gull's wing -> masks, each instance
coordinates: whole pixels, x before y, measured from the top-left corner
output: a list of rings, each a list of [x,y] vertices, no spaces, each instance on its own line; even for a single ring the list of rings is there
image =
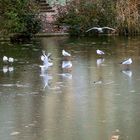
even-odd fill
[[[50,53],[48,53],[47,57],[50,58],[52,54]]]
[[[116,29],[109,27],[102,27],[103,31],[105,29],[115,31]]]
[[[46,55],[44,50],[42,50],[42,53],[45,58],[48,58]]]
[[[41,55],[41,59],[43,62],[45,58],[44,55]]]
[[[96,27],[93,27],[85,31],[88,32],[92,30],[98,30],[100,28]]]
[[[48,67],[49,67],[53,66],[53,63],[48,62]]]
[[[100,55],[105,54],[104,52],[98,49],[97,51],[96,49],[96,53]]]
[[[126,60],[121,63],[122,64],[126,64],[127,65],[132,63],[132,59],[130,58]]]
[[[126,59],[119,64],[127,64],[129,61],[129,59]]]

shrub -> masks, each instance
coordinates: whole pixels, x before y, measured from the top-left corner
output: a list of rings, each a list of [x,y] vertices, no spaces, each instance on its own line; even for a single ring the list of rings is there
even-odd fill
[[[116,5],[117,17],[117,24],[119,31],[120,34],[129,35],[134,35],[139,33],[140,31],[140,26],[139,21],[140,23],[140,19],[139,16],[140,18],[139,11],[140,13],[138,6],[138,0],[133,1],[127,0],[123,1],[125,0],[120,0],[116,2],[118,3]]]
[[[40,29],[41,28],[39,19],[37,17],[38,9],[34,1],[32,0],[3,0],[0,4],[0,14],[1,24],[0,31],[1,29],[1,34],[20,33],[30,34],[30,36],[31,36],[39,31]]]
[[[115,13],[115,4],[111,1],[113,0],[105,0],[107,1],[101,0],[79,0],[77,3],[77,0],[71,0],[73,1],[69,1],[65,7],[63,6],[64,7],[59,6],[58,9],[57,20],[57,24],[65,24],[70,26],[70,27],[69,31],[71,35],[85,35],[85,31],[90,28],[94,26],[113,26],[113,28],[116,24]]]
[[[128,35],[135,35],[140,33],[140,5],[139,0],[134,0],[136,1],[130,0],[70,0],[65,7],[58,7],[57,22],[57,24],[64,24],[64,23],[70,26],[70,30],[69,31],[71,35],[85,35],[85,31],[90,28],[96,26],[109,26],[117,29],[117,30],[119,34]]]

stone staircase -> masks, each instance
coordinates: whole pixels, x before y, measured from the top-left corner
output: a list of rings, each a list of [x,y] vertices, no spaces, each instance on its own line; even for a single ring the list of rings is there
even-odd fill
[[[39,18],[41,19],[42,25],[42,32],[46,32],[49,33],[47,32],[51,33],[54,32],[53,16],[55,14],[55,10],[47,3],[47,0],[36,0],[36,1],[38,4],[40,8],[39,7],[40,11]]]
[[[48,4],[46,0],[37,0],[38,3],[40,8],[40,12],[42,13],[43,11],[43,13],[46,12],[55,12],[55,10],[53,10],[51,6]]]
[[[53,33],[58,34],[63,33],[65,32],[63,28],[61,28],[57,25],[55,23],[55,18],[53,18],[56,13],[56,11],[57,11],[55,7],[52,8],[47,2],[47,0],[37,0],[35,1],[39,4],[40,8],[40,12],[39,17],[41,19],[42,23],[42,31],[40,32],[45,33]]]

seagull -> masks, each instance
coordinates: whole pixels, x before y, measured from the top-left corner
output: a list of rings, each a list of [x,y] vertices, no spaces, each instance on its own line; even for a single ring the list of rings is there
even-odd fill
[[[52,54],[50,53],[47,54],[47,56],[44,50],[42,51],[43,55],[41,55],[41,59],[43,62],[46,56],[50,61],[52,59],[50,58]]]
[[[43,50],[43,55],[41,57],[42,62],[43,60],[43,65],[48,67],[48,61],[49,63],[48,58],[46,55],[44,51]]]
[[[51,61],[53,59],[49,58],[51,57],[51,53],[47,53],[49,54],[46,56],[46,55],[44,51],[42,51],[43,53],[43,55],[41,55],[41,60],[44,61],[45,57],[47,57],[48,57],[48,60]]]
[[[72,68],[72,62],[70,61],[63,61],[62,64],[62,68],[64,69],[68,69]]]
[[[8,58],[7,56],[3,56],[3,62],[8,62],[13,63],[14,62],[14,58],[10,57]]]
[[[65,56],[70,56],[72,55],[64,50],[62,50],[62,55]]]
[[[47,56],[45,53],[45,51],[42,51],[43,55],[41,55],[41,60],[43,61],[43,65],[39,67],[41,67],[41,69],[47,70],[49,68],[47,67],[53,66],[53,63],[48,61],[50,61],[49,57],[50,59],[51,54],[49,52]]]
[[[128,67],[131,63],[132,65],[132,59],[130,58],[126,60],[125,60],[119,64],[121,64],[126,65],[128,70],[130,69]]]
[[[122,63],[121,61],[121,64],[128,65],[132,64],[132,59],[130,58],[126,60],[125,59]]]
[[[99,56],[100,55],[106,54],[104,52],[98,49],[97,51],[96,49],[96,52]]]
[[[14,58],[10,57],[9,57],[8,61],[11,63],[15,62],[14,61]]]
[[[93,27],[85,31],[88,32],[92,30],[96,30],[100,33],[103,33],[104,30],[110,30],[115,31],[115,29],[114,28],[106,27]]]
[[[8,61],[8,57],[7,56],[3,56],[3,61],[6,62]]]

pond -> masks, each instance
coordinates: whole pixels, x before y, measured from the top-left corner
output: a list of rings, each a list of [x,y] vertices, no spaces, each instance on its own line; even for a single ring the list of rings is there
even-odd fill
[[[3,140],[110,140],[114,137],[124,140],[140,140],[140,125],[140,113],[139,109],[140,103],[140,73],[140,38],[138,37],[133,38],[107,37],[101,36],[97,38],[75,38],[61,37],[39,38],[34,44],[14,45],[9,43],[0,42],[0,106],[0,139]],[[42,54],[42,50],[52,54],[51,58],[54,66],[50,67],[43,76],[40,67],[42,63],[40,57]],[[63,49],[71,54],[72,69],[69,71],[62,70],[62,63],[64,59],[62,52]],[[126,69],[125,65],[119,63],[128,58],[132,58],[133,63]],[[13,63],[2,62],[3,56],[11,57],[15,58]],[[105,54],[101,56],[96,53],[97,48],[105,52]]]

